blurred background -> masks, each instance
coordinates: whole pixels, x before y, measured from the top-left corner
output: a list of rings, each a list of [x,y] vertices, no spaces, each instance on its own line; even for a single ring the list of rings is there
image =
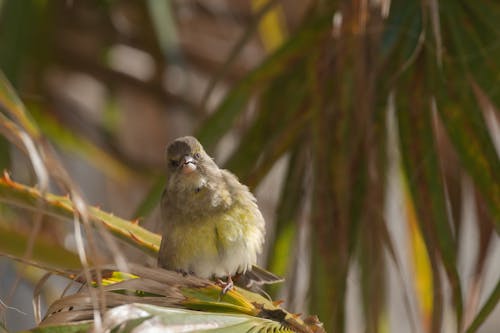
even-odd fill
[[[159,230],[157,205],[164,182],[164,150],[169,141],[181,135],[196,135],[218,163],[233,172],[255,192],[267,222],[267,243],[260,262],[273,272],[286,277],[286,283],[268,291],[290,311],[318,315],[329,332],[427,332],[498,331],[500,312],[496,307],[500,293],[499,233],[500,227],[500,25],[500,3],[493,0],[335,0],[330,1],[224,0],[105,0],[4,0],[0,2],[0,68],[16,90],[30,114],[63,163],[74,184],[81,189],[87,202],[155,231]],[[78,267],[73,226],[45,216],[34,234],[33,214],[2,202],[0,197],[0,252],[23,257],[32,241],[46,244],[47,252],[28,254],[37,261],[69,268]],[[33,286],[42,274],[0,257],[0,313],[9,331],[34,327],[31,303]],[[10,141],[0,117],[0,168],[7,170],[15,181],[34,186],[38,183],[29,158]],[[122,249],[131,260],[146,262],[145,255],[125,245]],[[57,280],[43,291],[48,303],[56,294]],[[102,260],[111,261],[108,247],[102,246]]]

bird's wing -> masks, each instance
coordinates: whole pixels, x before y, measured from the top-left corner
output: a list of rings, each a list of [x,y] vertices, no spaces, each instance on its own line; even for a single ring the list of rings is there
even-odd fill
[[[166,234],[167,230],[166,221],[166,211],[168,203],[166,191],[166,189],[165,189],[162,194],[161,200],[160,203],[160,214],[162,233],[162,237],[159,251],[158,256],[158,260],[157,262],[159,267],[165,267],[166,263],[166,257],[167,253],[166,248]]]

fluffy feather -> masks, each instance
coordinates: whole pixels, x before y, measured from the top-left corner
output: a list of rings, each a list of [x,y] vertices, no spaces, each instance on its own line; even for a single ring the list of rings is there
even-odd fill
[[[194,137],[183,137],[172,142],[167,149],[167,183],[161,203],[164,231],[158,261],[159,266],[206,278],[230,276],[244,273],[255,265],[264,240],[265,223],[256,203],[256,199],[246,186],[240,183],[236,177],[228,171],[219,169],[212,159],[208,156],[199,142]]]

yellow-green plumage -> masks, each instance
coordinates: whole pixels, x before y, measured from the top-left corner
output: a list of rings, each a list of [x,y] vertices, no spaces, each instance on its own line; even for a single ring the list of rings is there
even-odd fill
[[[246,186],[242,185],[233,174],[225,170],[221,170],[205,152],[197,140],[191,137],[182,137],[170,144],[167,151],[167,162],[169,166],[167,172],[167,183],[162,202],[162,218],[164,222],[164,231],[158,261],[159,265],[165,268],[192,274],[205,278],[230,276],[248,271],[255,265],[264,240],[264,220],[257,206],[255,198]]]
[[[221,277],[244,272],[256,263],[257,251],[260,251],[263,235],[259,228],[255,226],[253,221],[254,217],[240,205],[236,205],[231,210],[230,214],[222,213],[199,220],[175,225],[168,230],[169,234],[166,238],[165,250],[166,268],[180,270],[189,273],[193,273],[198,276],[208,278],[214,276]]]

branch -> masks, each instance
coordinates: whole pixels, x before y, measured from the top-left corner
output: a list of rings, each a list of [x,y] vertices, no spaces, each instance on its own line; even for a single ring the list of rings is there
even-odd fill
[[[49,193],[42,195],[38,189],[31,187],[12,181],[6,172],[0,179],[0,201],[9,204],[32,210],[37,210],[41,209],[44,213],[65,220],[72,219],[75,213],[71,200],[65,196],[60,196]],[[161,239],[160,235],[151,232],[139,226],[137,223],[119,218],[109,213],[105,212],[94,206],[88,206],[90,218],[93,223],[101,223],[108,231],[132,245],[145,252],[155,256],[158,252]],[[41,206],[40,201],[43,203]]]

